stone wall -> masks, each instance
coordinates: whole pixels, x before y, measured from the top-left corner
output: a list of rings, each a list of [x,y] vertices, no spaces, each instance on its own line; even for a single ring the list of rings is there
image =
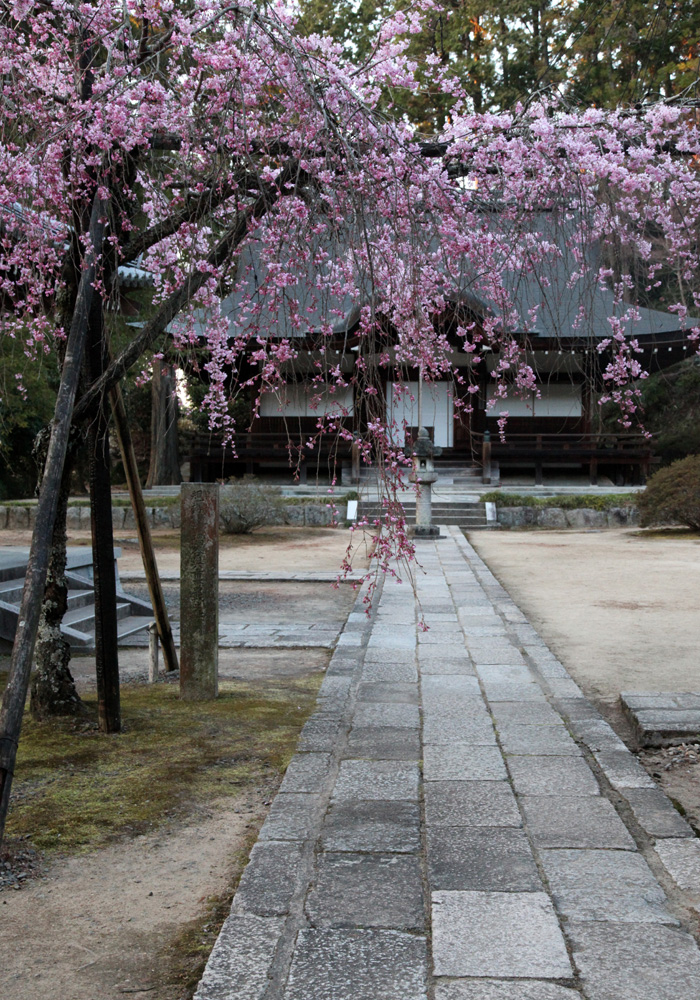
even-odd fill
[[[524,527],[565,528],[603,528],[627,526],[635,526],[639,524],[639,511],[633,507],[616,507],[601,511],[587,508],[567,509],[555,507],[543,507],[524,506],[520,507],[498,507],[497,512],[497,520],[502,526],[515,528]]]
[[[284,523],[301,526],[329,526],[332,521],[332,512],[326,505],[310,503],[286,506]],[[0,505],[0,530],[27,530],[34,526],[37,508],[35,504],[26,506],[18,505],[6,506]],[[174,504],[166,507],[147,507],[151,527],[180,529],[180,504]],[[73,530],[90,530],[90,509],[88,505],[69,507],[67,514],[67,527]],[[112,507],[113,528],[117,530],[137,530],[132,507]],[[339,523],[343,523],[346,513],[346,505],[337,504],[337,516]]]

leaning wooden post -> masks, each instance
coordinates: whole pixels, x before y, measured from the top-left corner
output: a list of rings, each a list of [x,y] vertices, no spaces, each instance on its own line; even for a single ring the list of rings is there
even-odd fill
[[[204,700],[216,698],[218,692],[218,600],[219,484],[183,483],[181,487],[181,533],[180,694],[184,700]]]
[[[110,398],[116,433],[135,519],[138,538],[149,592],[165,664],[166,671],[170,672],[178,670],[178,659],[156,561],[146,508],[144,501],[126,412],[120,387],[116,385],[111,391]]]

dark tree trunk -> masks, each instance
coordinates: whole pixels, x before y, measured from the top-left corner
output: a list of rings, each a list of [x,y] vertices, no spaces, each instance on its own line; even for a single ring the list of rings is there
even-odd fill
[[[178,435],[177,431],[178,409],[174,371],[163,364],[162,360],[154,359],[152,385],[151,438],[150,464],[146,485],[147,489],[161,485],[180,485],[181,477],[178,456]]]
[[[61,623],[67,607],[68,584],[65,576],[67,539],[66,526],[67,505],[69,494],[72,455],[70,445],[59,494],[45,589],[35,651],[36,668],[31,687],[30,709],[33,717],[39,719],[50,717],[81,714],[85,709],[76,688],[69,666],[71,655],[70,645],[61,632]]]

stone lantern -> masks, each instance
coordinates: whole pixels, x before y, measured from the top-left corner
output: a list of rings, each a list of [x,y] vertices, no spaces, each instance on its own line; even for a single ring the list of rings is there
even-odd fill
[[[439,527],[432,524],[432,503],[431,492],[433,483],[439,478],[434,465],[434,458],[439,456],[442,452],[441,447],[435,447],[430,439],[426,428],[420,427],[412,452],[413,470],[409,476],[410,481],[417,484],[416,509],[416,523],[413,533],[415,537],[437,537],[441,534]]]

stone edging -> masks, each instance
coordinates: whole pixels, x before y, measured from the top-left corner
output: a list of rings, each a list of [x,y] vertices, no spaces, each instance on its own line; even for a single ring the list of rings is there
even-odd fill
[[[331,510],[326,504],[289,504],[285,510],[283,523],[298,526],[330,526],[333,519]],[[36,518],[37,504],[25,505],[0,505],[0,530],[27,530],[33,528]],[[180,530],[180,504],[174,504],[164,507],[148,506],[147,511],[151,528],[168,528]],[[87,504],[83,506],[70,506],[67,512],[67,528],[75,530],[90,530],[90,508]],[[129,506],[111,508],[114,530],[136,530],[133,509]],[[345,518],[346,509],[345,505],[337,505],[336,520],[342,524]]]
[[[278,996],[286,981],[298,932],[304,927],[304,902],[313,867],[315,848],[348,736],[367,644],[376,614],[365,615],[363,600],[367,589],[362,587],[340,636],[320,689],[316,708],[301,732],[298,746],[245,868],[229,914],[218,936],[193,1000],[223,1000],[223,996]],[[379,603],[380,590],[373,595],[374,611]]]
[[[505,527],[586,528],[600,528],[630,526],[637,526],[639,522],[639,511],[633,507],[615,507],[604,510],[597,510],[589,508],[566,509],[557,507],[536,507],[532,506],[504,507],[497,507],[496,517],[499,524]]]

